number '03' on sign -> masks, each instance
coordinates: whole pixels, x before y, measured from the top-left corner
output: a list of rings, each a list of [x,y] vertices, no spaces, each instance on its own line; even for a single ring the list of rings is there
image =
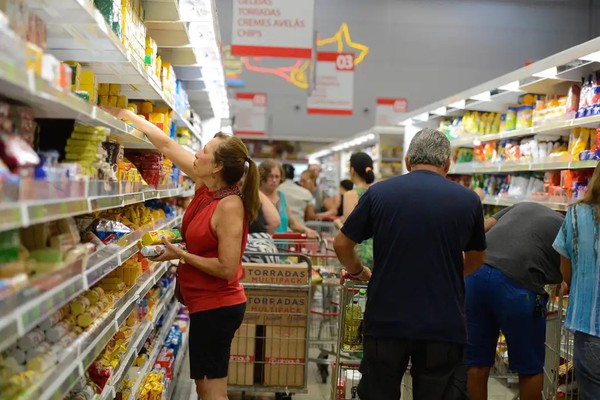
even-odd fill
[[[354,69],[354,54],[348,53],[344,53],[342,54],[338,54],[336,60],[336,70],[343,71],[353,71]]]

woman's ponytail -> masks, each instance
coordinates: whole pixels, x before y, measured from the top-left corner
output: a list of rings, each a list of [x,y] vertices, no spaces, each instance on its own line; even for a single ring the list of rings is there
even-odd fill
[[[259,176],[258,169],[254,161],[249,156],[246,160],[248,163],[248,169],[243,184],[242,188],[243,202],[249,221],[253,222],[257,217],[260,206],[259,193]]]
[[[368,185],[374,182],[375,181],[375,177],[373,169],[371,167],[367,167],[365,170],[364,176],[361,175]]]

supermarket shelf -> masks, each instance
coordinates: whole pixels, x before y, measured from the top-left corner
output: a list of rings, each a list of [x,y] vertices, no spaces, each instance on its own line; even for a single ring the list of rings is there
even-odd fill
[[[404,160],[402,158],[392,157],[382,157],[381,160],[382,163],[402,163]]]
[[[94,327],[78,337],[70,348],[63,352],[63,358],[54,370],[48,373],[44,379],[40,380],[38,384],[33,386],[22,398],[27,399],[44,399],[63,398],[79,378],[84,376],[86,370],[91,364],[102,352],[110,340],[118,331],[127,318],[137,302],[142,296],[142,289],[152,281],[153,285],[165,272],[167,268],[156,268],[154,272],[148,271],[145,277],[140,278],[137,285],[132,286],[127,293],[113,305],[112,309],[107,312],[100,320],[96,322]],[[145,335],[145,328],[139,331],[141,335]],[[131,343],[135,343],[139,339],[134,338]],[[146,340],[147,334],[142,342]]]
[[[191,189],[187,190],[182,193],[180,197],[189,198],[189,197],[193,197],[195,193],[195,191],[192,187]]]
[[[187,193],[182,188],[172,189],[154,190],[125,194],[104,196],[43,200],[33,200],[0,204],[0,231],[14,229],[74,216],[120,207],[143,202],[153,199],[159,199],[182,196]]]
[[[99,108],[83,100],[71,93],[60,89],[39,77],[34,76],[33,72],[17,65],[13,60],[8,60],[0,56],[0,92],[6,97],[21,101],[33,107],[37,118],[61,118],[76,119],[85,124],[108,126],[126,147],[136,149],[156,149],[146,138],[143,133],[119,120]],[[0,31],[0,41],[6,41],[6,45],[16,49],[25,47],[22,41],[16,37],[12,32]]]
[[[189,326],[183,334],[182,342],[181,346],[178,351],[176,361],[175,359],[172,377],[170,381],[166,396],[165,398],[165,393],[163,393],[163,400],[168,400],[172,399],[173,393],[178,380],[178,377],[187,351],[187,347],[189,343]]]
[[[154,314],[152,321],[145,321],[136,329],[137,335],[130,341],[127,352],[123,357],[117,369],[107,383],[99,397],[100,400],[107,400],[115,398],[116,394],[116,389],[127,375],[128,372],[147,339],[155,329],[156,323],[164,310],[164,306],[170,302],[173,297],[174,290],[172,289],[165,293],[161,300],[162,310],[155,309],[160,312]],[[170,286],[174,288],[174,283]]]
[[[190,147],[186,145],[182,145],[182,146],[185,150],[193,155],[197,154],[196,153],[196,151],[195,151]]]
[[[557,211],[566,211],[569,205],[565,203],[544,202],[527,199],[513,199],[491,196],[486,198],[481,202],[486,205],[501,206],[511,206],[518,203],[523,202],[531,202],[546,206],[547,207]]]
[[[150,371],[159,355],[165,341],[177,316],[179,309],[178,304],[176,303],[165,320],[158,335],[151,353],[150,354],[144,365],[138,372],[137,377],[131,392],[132,398],[136,398],[138,392],[146,376]]]
[[[126,48],[119,37],[114,33],[99,11],[95,7],[93,2],[88,0],[31,0],[31,6],[41,18],[48,23],[48,40],[47,51],[55,56],[60,60],[77,60],[87,68],[94,71],[100,83],[118,83],[123,85],[122,94],[126,95],[131,99],[142,99],[162,102],[174,110],[174,120],[186,127],[200,140],[200,131],[192,126],[175,107],[174,103],[163,92],[157,78],[146,72],[143,61],[136,59]],[[71,22],[77,20],[77,25]]]
[[[190,121],[186,119],[180,114],[176,111],[174,111],[174,120],[176,124],[177,125],[188,129],[192,135],[193,136],[201,143],[202,143],[201,133],[201,129],[199,128],[194,127]]]
[[[591,168],[595,168],[599,161],[543,161],[541,162],[509,162],[500,164],[472,162],[464,163],[458,163],[451,166],[448,174],[462,174],[485,173],[498,173],[519,172],[534,171],[586,169]]]
[[[150,335],[154,327],[150,321],[143,321],[136,329],[135,335],[128,344],[128,348],[126,353],[121,359],[118,367],[114,372],[98,397],[101,400],[115,399],[116,395],[115,387],[117,387],[126,375],[127,372],[133,363],[139,350]]]
[[[83,259],[52,274],[44,282],[40,283],[38,288],[32,285],[27,294],[17,293],[10,297],[1,300],[0,304],[11,306],[12,313],[0,317],[0,352],[15,342],[17,338],[23,336],[38,324],[85,291],[132,256],[138,251],[138,244],[144,231],[136,231],[118,241],[122,246],[117,245],[107,246],[108,250],[98,252],[89,257],[87,265],[83,265]],[[168,221],[157,224],[154,229],[168,229],[180,223],[182,217],[178,216]],[[21,302],[22,296],[28,300]],[[167,267],[160,266],[159,271]],[[45,291],[44,287],[50,287]]]
[[[483,142],[494,140],[499,140],[529,136],[541,134],[558,134],[574,127],[597,127],[600,123],[600,115],[595,116],[572,119],[550,123],[525,129],[510,131],[506,131],[498,134],[468,137],[451,140],[452,147],[457,147],[472,146],[476,141]]]

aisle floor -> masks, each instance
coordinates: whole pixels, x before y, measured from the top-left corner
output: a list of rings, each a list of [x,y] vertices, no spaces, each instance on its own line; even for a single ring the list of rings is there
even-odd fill
[[[293,400],[331,400],[331,387],[330,383],[324,384],[322,383],[315,363],[309,364],[308,387],[308,393],[295,395]],[[172,400],[198,400],[192,382],[189,378],[189,361],[186,357]],[[516,388],[509,388],[499,380],[494,379],[490,379],[488,400],[513,400],[517,392]],[[244,400],[270,400],[274,399],[274,395],[262,395],[258,396],[246,395]],[[241,395],[238,393],[231,393],[229,397],[232,400],[241,400]]]

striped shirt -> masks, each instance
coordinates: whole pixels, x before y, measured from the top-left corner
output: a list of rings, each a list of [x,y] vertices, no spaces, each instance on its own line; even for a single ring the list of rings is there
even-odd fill
[[[555,240],[553,246],[558,253],[571,260],[573,273],[570,288],[570,293],[565,326],[569,329],[600,337],[600,259],[598,255],[600,247],[600,224],[596,223],[597,209],[586,204],[579,203],[569,208],[567,215]]]

